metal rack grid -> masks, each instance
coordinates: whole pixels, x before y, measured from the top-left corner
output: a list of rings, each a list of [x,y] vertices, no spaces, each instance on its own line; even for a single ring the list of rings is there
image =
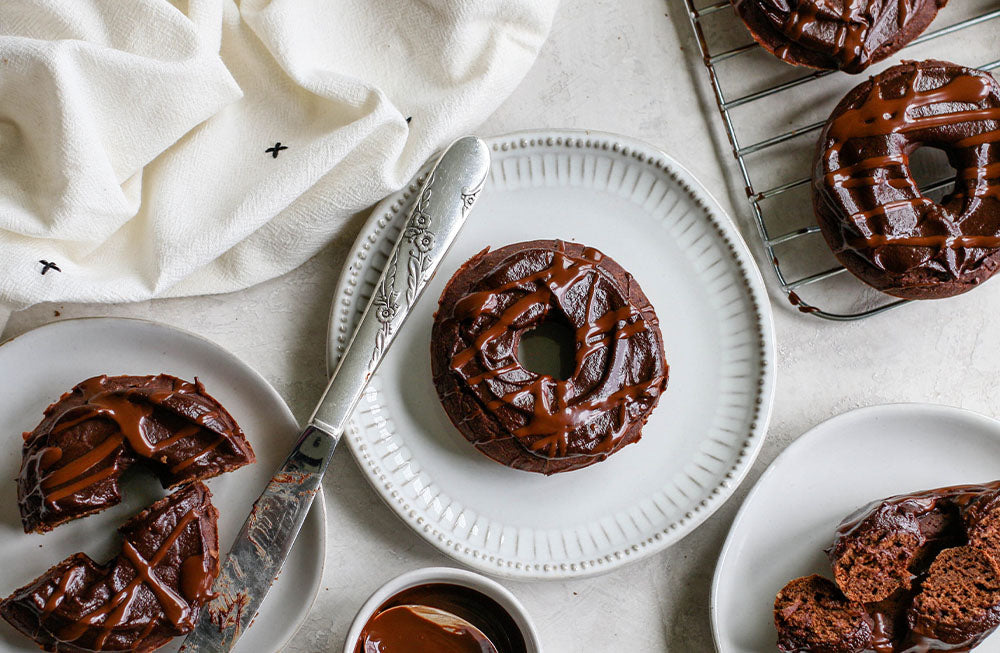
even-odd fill
[[[790,279],[786,277],[776,248],[819,233],[819,228],[812,219],[809,225],[772,235],[765,217],[764,201],[806,186],[810,181],[809,177],[798,178],[758,191],[751,178],[751,164],[747,161],[750,155],[763,152],[780,144],[821,129],[826,121],[815,122],[744,145],[736,129],[732,113],[734,109],[755,103],[777,94],[818,82],[837,71],[813,71],[787,81],[778,82],[763,89],[731,98],[724,88],[718,67],[722,63],[761,49],[757,41],[714,53],[710,51],[703,21],[707,16],[732,9],[731,0],[711,0],[709,4],[697,8],[697,0],[684,0],[704,64],[707,69],[719,112],[743,181],[754,219],[768,259],[771,263],[780,287],[791,303],[804,313],[835,321],[847,321],[872,316],[908,302],[878,293],[873,306],[850,312],[835,312],[826,310],[817,304],[804,301],[797,292],[808,286],[820,294],[822,285],[844,274],[847,270],[839,265]],[[935,30],[929,30],[909,44],[908,48],[957,33],[995,19],[1000,30],[1000,6],[983,13]],[[947,188],[954,180],[953,176],[930,183],[923,191],[929,194]],[[979,67],[987,71],[1000,70],[1000,58]],[[855,279],[858,292],[871,290]]]

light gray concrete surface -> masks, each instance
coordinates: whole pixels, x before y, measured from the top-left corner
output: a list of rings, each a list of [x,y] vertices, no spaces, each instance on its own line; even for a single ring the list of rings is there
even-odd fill
[[[670,550],[605,576],[573,582],[505,583],[523,601],[538,625],[546,652],[713,651],[709,617],[709,592],[716,558],[736,510],[754,480],[784,447],[817,422],[855,407],[887,402],[924,401],[960,406],[1000,416],[1000,394],[996,389],[1000,359],[1000,281],[979,290],[952,300],[914,305],[860,323],[834,324],[799,315],[782,299],[775,299],[779,375],[771,427],[761,455],[736,495],[704,525]],[[618,132],[647,140],[686,164],[732,213],[753,245],[744,203],[727,180],[735,171],[717,145],[723,141],[704,78],[681,0],[563,0],[549,43],[523,84],[480,131],[487,136],[526,128],[569,127]],[[169,323],[209,337],[255,367],[280,391],[299,419],[306,419],[324,384],[324,342],[329,304],[344,256],[355,235],[353,230],[337,238],[322,253],[293,273],[246,291],[223,296],[161,300],[129,305],[40,305],[13,315],[2,335],[5,339],[57,318],[103,315],[142,317]],[[419,566],[453,564],[400,522],[372,492],[345,447],[336,455],[324,486],[329,509],[327,564],[322,592],[287,650],[294,652],[340,651],[349,624],[364,599],[385,580]]]

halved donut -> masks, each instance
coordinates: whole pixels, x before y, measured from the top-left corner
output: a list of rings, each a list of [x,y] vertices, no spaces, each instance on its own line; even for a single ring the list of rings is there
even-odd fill
[[[25,532],[48,531],[61,523],[106,509],[120,502],[119,476],[131,465],[141,460],[157,474],[165,487],[173,487],[215,476],[256,461],[251,446],[232,416],[208,393],[200,382],[192,383],[167,375],[149,376],[97,376],[82,382],[47,408],[40,424],[31,432],[26,434],[18,480],[18,500]]]
[[[636,282],[621,266],[595,249],[580,244],[538,240],[483,251],[462,266],[444,289],[432,332],[431,355],[435,387],[451,420],[467,439],[490,458],[514,468],[548,474],[582,468],[599,461],[640,438],[640,430],[666,387],[668,371],[655,312]],[[574,368],[565,380],[529,371],[517,360],[521,335],[551,320],[563,323],[574,335]]]

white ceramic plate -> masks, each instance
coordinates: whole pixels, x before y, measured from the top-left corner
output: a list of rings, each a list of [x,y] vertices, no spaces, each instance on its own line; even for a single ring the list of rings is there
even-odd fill
[[[243,427],[257,455],[258,463],[207,481],[219,512],[220,549],[226,552],[254,502],[295,441],[297,423],[278,393],[254,370],[210,341],[164,325],[138,320],[98,318],[55,322],[19,336],[0,346],[0,435],[6,443],[0,451],[0,549],[5,559],[17,564],[0,564],[0,593],[4,596],[26,584],[72,553],[84,551],[100,563],[118,553],[116,527],[166,493],[151,474],[131,473],[125,478],[123,503],[100,514],[65,524],[45,535],[25,535],[21,527],[14,483],[21,461],[21,432],[32,430],[40,420],[45,407],[78,382],[97,374],[170,374],[190,380],[197,376]],[[309,609],[319,589],[325,557],[325,502],[318,496],[283,571],[267,597],[249,634],[243,637],[235,651],[276,651],[290,638]],[[0,651],[38,651],[35,644],[0,619]],[[182,643],[179,639],[160,650],[176,651]]]
[[[466,226],[371,383],[347,433],[347,442],[375,489],[404,520],[436,547],[471,567],[495,575],[521,579],[565,578],[601,573],[665,548],[695,528],[726,500],[754,460],[766,429],[774,381],[771,313],[760,276],[738,232],[707,192],[674,160],[650,146],[623,137],[587,132],[532,132],[488,139],[494,159],[486,187]],[[642,441],[587,469],[548,476],[505,468],[482,455],[453,427],[439,402],[430,375],[429,346],[432,316],[444,285],[460,264],[484,248],[539,238],[559,238],[595,246],[630,270],[651,300],[660,320],[670,372],[669,386],[644,429]],[[369,297],[413,200],[416,183],[377,207],[348,257],[332,310],[328,360],[334,363]]]
[[[713,632],[720,653],[756,653],[775,649],[776,636],[771,609],[777,591],[793,578],[815,573],[831,577],[830,565],[823,550],[831,544],[835,528],[843,518],[868,502],[897,494],[952,485],[996,480],[1000,475],[1000,421],[957,408],[922,404],[896,404],[859,409],[840,415],[813,428],[781,453],[757,482],[736,517],[716,568],[711,601]],[[1000,640],[995,634],[976,650],[1000,652]]]

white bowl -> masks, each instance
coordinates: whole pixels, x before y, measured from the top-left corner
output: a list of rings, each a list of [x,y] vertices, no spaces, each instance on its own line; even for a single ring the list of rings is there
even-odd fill
[[[480,592],[495,601],[507,611],[517,625],[524,639],[527,653],[540,653],[542,649],[537,633],[531,620],[520,601],[508,590],[495,581],[476,573],[460,569],[447,567],[427,567],[405,573],[389,581],[373,593],[360,609],[348,632],[344,647],[344,653],[354,653],[357,642],[365,625],[380,605],[399,592],[417,586],[430,583],[447,583],[466,587]]]

